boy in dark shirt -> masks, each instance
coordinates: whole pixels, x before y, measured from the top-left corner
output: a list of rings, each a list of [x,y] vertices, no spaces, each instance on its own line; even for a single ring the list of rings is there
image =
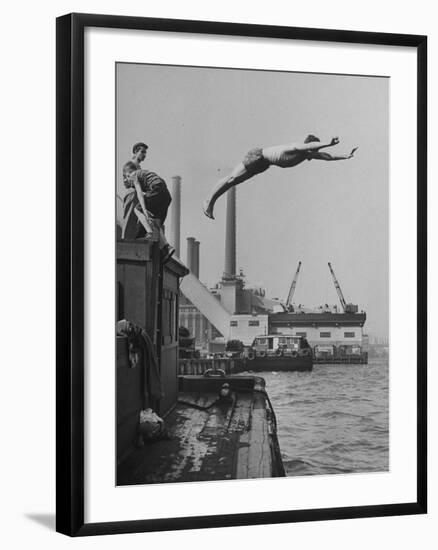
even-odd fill
[[[164,180],[155,173],[137,168],[135,162],[129,161],[123,167],[123,179],[126,188],[131,190],[124,197],[124,225],[122,238],[142,238],[148,233],[152,232],[154,228],[159,229],[160,245],[164,262],[168,261],[175,251],[169,244],[164,236],[163,225],[166,218],[168,209],[172,199]]]

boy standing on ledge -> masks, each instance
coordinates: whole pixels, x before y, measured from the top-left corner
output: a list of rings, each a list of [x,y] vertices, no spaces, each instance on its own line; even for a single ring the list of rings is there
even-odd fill
[[[133,153],[132,162],[137,166],[137,170],[141,168],[141,163],[145,160],[147,153],[148,145],[142,142],[138,142],[133,145],[132,152]]]
[[[146,170],[138,169],[138,164],[129,160],[123,167],[123,180],[126,188],[131,190],[124,196],[124,225],[121,238],[142,238],[155,229],[159,231],[162,259],[164,263],[168,261],[176,250],[168,244],[164,234],[163,225],[172,199],[164,180],[155,173]]]

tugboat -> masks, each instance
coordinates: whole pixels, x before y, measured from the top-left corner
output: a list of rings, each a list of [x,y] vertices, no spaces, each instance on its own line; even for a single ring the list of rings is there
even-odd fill
[[[245,353],[245,368],[249,370],[256,371],[276,370],[277,371],[311,371],[313,367],[313,358],[312,351],[307,341],[304,337],[278,334],[271,334],[269,335],[262,335],[255,338],[252,345]]]

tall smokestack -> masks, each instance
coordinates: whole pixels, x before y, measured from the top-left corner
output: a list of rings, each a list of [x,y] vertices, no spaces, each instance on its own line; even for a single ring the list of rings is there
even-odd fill
[[[232,187],[227,193],[226,222],[225,245],[225,255],[224,278],[227,279],[234,278],[236,274],[236,188]]]
[[[180,235],[181,213],[181,176],[176,175],[171,178],[171,187],[170,192],[172,197],[172,201],[170,207],[170,217],[169,240],[170,244],[174,247],[176,256],[180,257]]]
[[[194,246],[194,274],[198,279],[199,277],[199,258],[200,246],[200,242],[196,240],[195,239]]]
[[[195,238],[193,237],[188,237],[187,240],[187,266],[192,273],[194,273],[195,261]]]

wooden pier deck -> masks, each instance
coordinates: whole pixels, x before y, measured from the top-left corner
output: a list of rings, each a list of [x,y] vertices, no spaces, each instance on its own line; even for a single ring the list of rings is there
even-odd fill
[[[132,453],[118,468],[117,481],[119,485],[257,478],[285,476],[276,434],[275,417],[264,389],[264,380],[259,378],[239,376],[207,379],[201,376],[180,377],[180,391],[177,404],[165,419],[170,438],[150,443]],[[232,391],[230,400],[218,400],[218,391],[224,381],[229,382]]]

